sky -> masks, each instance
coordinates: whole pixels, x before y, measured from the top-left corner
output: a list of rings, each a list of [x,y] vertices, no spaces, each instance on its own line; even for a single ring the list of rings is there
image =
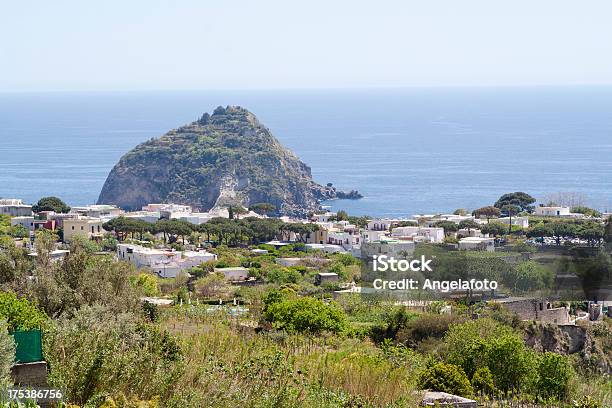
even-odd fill
[[[490,86],[612,84],[612,3],[608,0],[511,0],[503,1],[481,0],[379,0],[375,1],[315,0],[302,1],[272,0],[185,0],[165,1],[147,0],[63,1],[0,0],[0,92],[39,91],[72,91],[343,88],[432,86]]]

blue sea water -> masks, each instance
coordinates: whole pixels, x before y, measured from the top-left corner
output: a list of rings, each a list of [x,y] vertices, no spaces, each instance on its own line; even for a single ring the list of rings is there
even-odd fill
[[[461,207],[474,208],[490,204],[505,192],[521,190],[543,200],[548,194],[560,192],[583,193],[590,205],[603,210],[612,209],[612,87],[528,87],[520,88],[430,88],[369,90],[145,92],[105,93],[40,93],[0,94],[0,197],[17,197],[33,203],[41,196],[58,195],[74,206],[95,202],[108,173],[120,156],[139,143],[198,118],[205,111],[211,111],[218,105],[241,105],[254,112],[279,140],[311,167],[315,180],[321,183],[331,182],[341,189],[357,189],[366,196],[358,201],[340,200],[327,203],[334,209],[347,209],[349,213],[383,216],[407,216],[418,213],[445,212]]]

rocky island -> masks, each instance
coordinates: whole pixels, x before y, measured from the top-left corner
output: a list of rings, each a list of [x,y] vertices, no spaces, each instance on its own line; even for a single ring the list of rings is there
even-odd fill
[[[157,202],[172,202],[190,205],[203,211],[225,206],[240,205],[247,207],[256,203],[269,203],[275,206],[277,215],[299,216],[320,209],[320,201],[334,199],[357,199],[362,197],[355,189],[349,192],[337,191],[330,182],[325,187],[313,181],[310,168],[293,153],[282,145],[252,113],[241,106],[217,107],[212,114],[205,113],[200,119],[137,146],[123,156],[110,172],[99,196],[98,204],[115,204],[127,210],[135,210],[148,203]]]

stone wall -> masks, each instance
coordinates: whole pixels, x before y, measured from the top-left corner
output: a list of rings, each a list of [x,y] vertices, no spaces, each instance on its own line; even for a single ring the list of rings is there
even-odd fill
[[[511,311],[515,313],[523,320],[531,320],[559,324],[568,324],[570,321],[568,307],[552,308],[550,302],[544,299],[518,299],[504,302],[501,303]]]
[[[36,362],[19,364],[15,364],[11,369],[11,376],[14,382],[15,386],[28,387],[47,387],[47,364],[44,360],[39,362]]]

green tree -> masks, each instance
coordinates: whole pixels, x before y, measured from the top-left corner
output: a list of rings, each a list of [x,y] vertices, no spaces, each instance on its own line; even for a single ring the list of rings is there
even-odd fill
[[[429,367],[422,372],[418,379],[418,388],[449,393],[465,397],[471,397],[474,392],[469,380],[462,368],[455,365],[439,362]]]
[[[573,223],[560,221],[550,222],[549,227],[556,242],[557,246],[560,246],[563,239],[570,239],[576,237],[578,232],[577,226]]]
[[[511,234],[512,232],[512,217],[517,214],[521,211],[521,206],[514,204],[506,204],[501,207],[502,214],[506,214],[509,218],[509,226],[508,224],[509,232],[507,233]]]
[[[481,232],[484,234],[488,234],[495,237],[502,236],[506,234],[507,232],[507,226],[504,224],[500,222],[491,222],[487,224],[482,226],[481,227]]]
[[[485,217],[488,223],[491,218],[497,218],[501,215],[501,210],[498,208],[494,206],[486,206],[484,207],[483,207],[473,211],[473,215],[476,217],[480,218]]]
[[[343,221],[348,220],[349,216],[347,212],[344,210],[339,210],[336,215],[336,220],[339,221]]]
[[[550,225],[543,223],[539,223],[531,228],[527,233],[527,237],[532,238],[538,238],[544,247],[545,242],[544,238],[553,236],[553,231]]]
[[[583,214],[590,217],[598,218],[602,216],[602,214],[600,211],[584,206],[575,206],[577,207],[572,207],[570,211],[573,213],[578,213]]]
[[[515,192],[513,193],[508,193],[503,195],[495,202],[494,207],[499,208],[503,214],[504,212],[504,206],[511,205],[518,207],[518,212],[525,211],[531,213],[534,208],[532,204],[536,201],[533,197],[526,193],[522,192]]]
[[[10,228],[9,234],[13,237],[16,238],[25,238],[29,237],[29,230],[19,224],[16,224]]]
[[[450,221],[439,221],[433,224],[433,226],[437,228],[443,228],[446,236],[449,236],[454,232],[458,231],[459,227],[457,223]]]
[[[263,203],[257,203],[250,206],[250,210],[251,210],[261,215],[268,215],[273,214],[276,210],[276,206],[270,203],[265,203],[261,202]]]
[[[479,229],[480,227],[480,223],[479,225],[476,221],[469,219],[461,221],[458,225],[459,229],[467,229],[469,233],[470,229]]]
[[[587,222],[580,225],[576,227],[576,236],[588,242],[589,246],[599,246],[604,238],[605,236],[605,228],[601,224],[593,222]]]
[[[39,200],[37,204],[33,205],[32,210],[37,213],[43,211],[53,211],[57,213],[67,213],[70,211],[70,207],[63,201],[57,197],[49,196],[51,197],[44,197]]]

